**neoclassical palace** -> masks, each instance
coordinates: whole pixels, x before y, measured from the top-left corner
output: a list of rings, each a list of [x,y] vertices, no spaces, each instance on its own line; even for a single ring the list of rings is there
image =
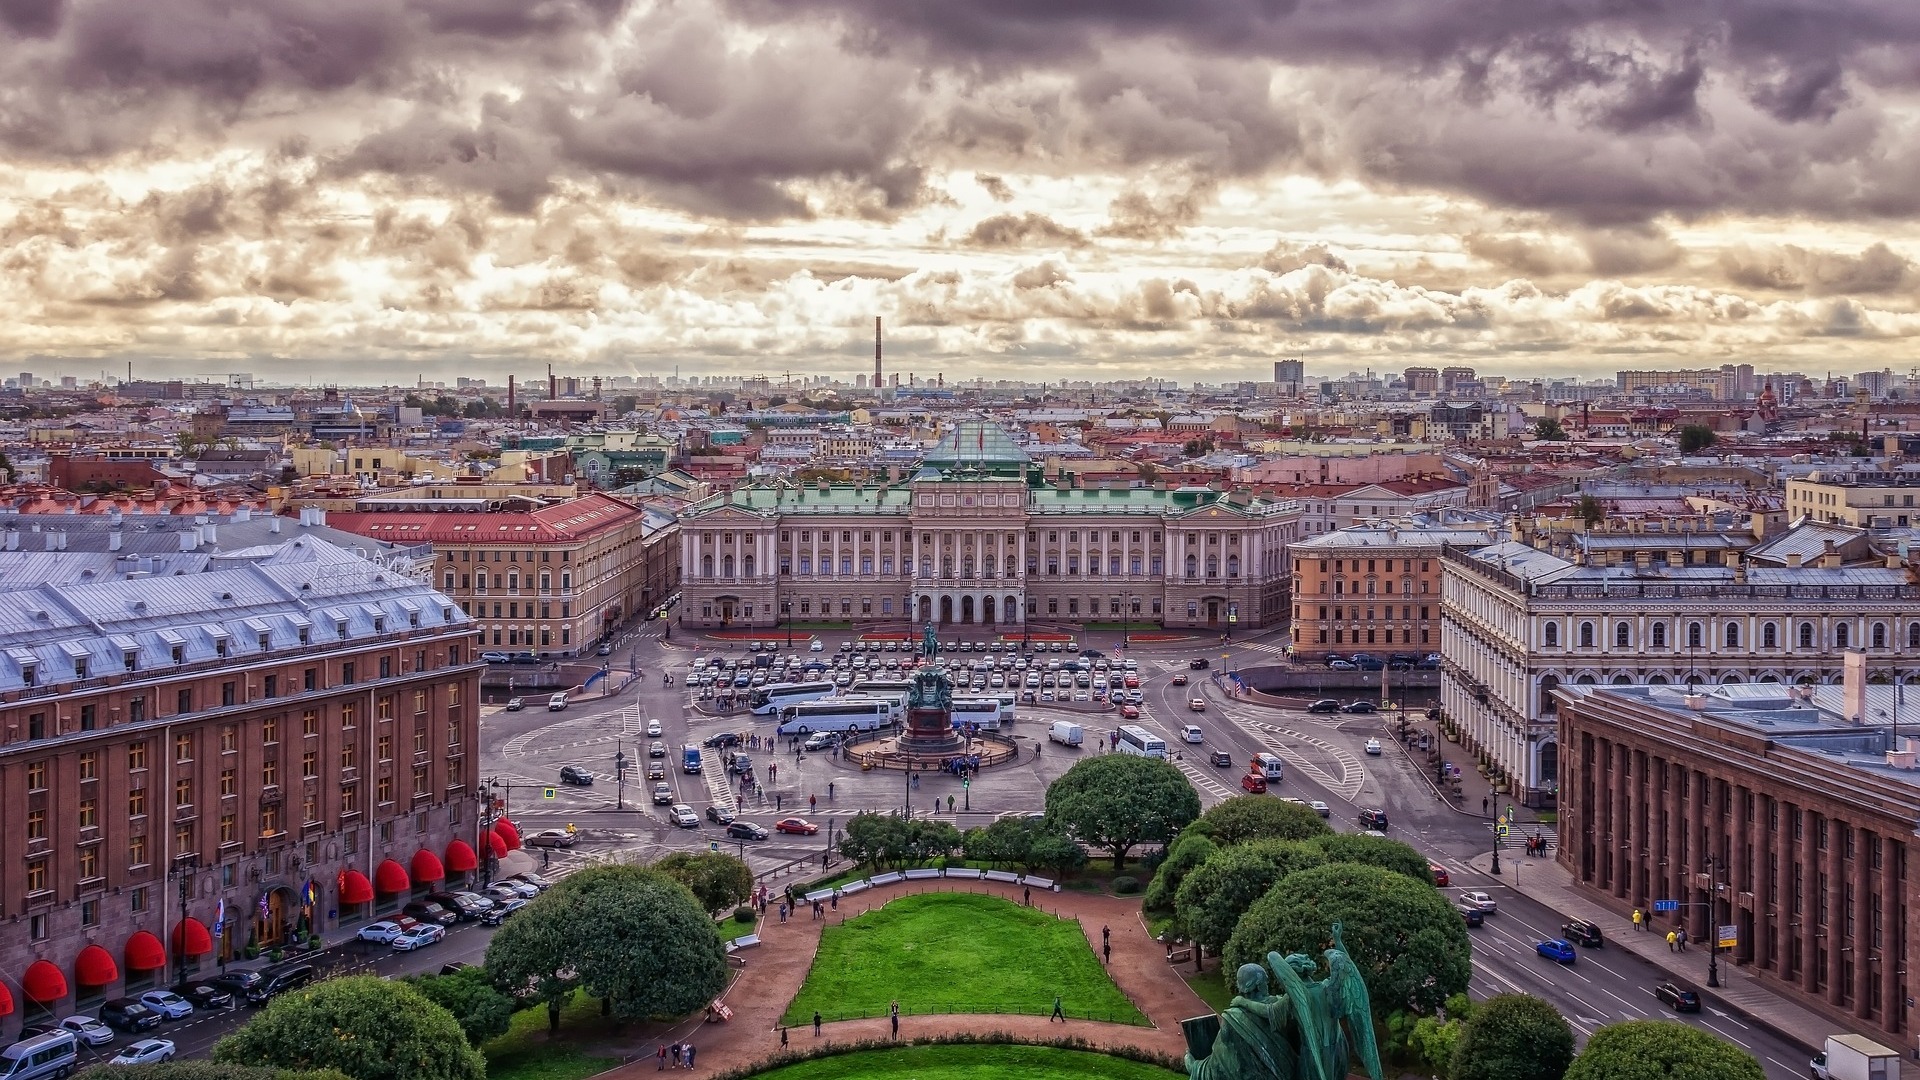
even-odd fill
[[[694,505],[682,515],[684,585],[678,620],[691,628],[770,627],[784,621],[926,622],[985,626],[1142,619],[1171,626],[1215,628],[1223,633],[1271,625],[1285,619],[1290,575],[1285,548],[1296,537],[1300,511],[1294,502],[1202,487],[1077,487],[1066,477],[1049,478],[996,424],[971,419],[957,424],[926,457],[914,476],[894,482],[755,485],[726,491]]]
[[[1877,679],[1905,681],[1920,667],[1920,585],[1899,558],[1876,554],[1864,529],[1804,520],[1742,552],[1689,552],[1685,534],[1636,537],[1636,550],[1576,562],[1512,541],[1469,551],[1450,548],[1442,556],[1442,709],[1461,726],[1465,742],[1511,778],[1515,795],[1530,805],[1552,805],[1558,787],[1559,737],[1554,690],[1561,685],[1630,685],[1836,682],[1848,651],[1863,651]]]

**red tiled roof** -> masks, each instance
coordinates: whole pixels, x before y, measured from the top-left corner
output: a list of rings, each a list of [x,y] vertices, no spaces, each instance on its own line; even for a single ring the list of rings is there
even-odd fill
[[[605,494],[591,493],[560,504],[526,512],[398,511],[329,512],[327,524],[334,528],[385,541],[466,544],[554,543],[579,540],[639,521],[642,512]]]

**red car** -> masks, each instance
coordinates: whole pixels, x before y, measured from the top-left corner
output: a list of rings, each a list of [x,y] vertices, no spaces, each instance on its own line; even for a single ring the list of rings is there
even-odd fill
[[[1123,719],[1134,720],[1140,718],[1140,713],[1138,708],[1130,704],[1121,706],[1120,714]]]
[[[1177,673],[1171,677],[1171,684],[1177,686],[1184,686],[1189,684],[1189,677],[1184,673]]]
[[[1435,886],[1441,888],[1450,887],[1450,875],[1445,867],[1436,863],[1430,863],[1429,867]]]
[[[800,818],[794,817],[778,820],[774,827],[777,832],[804,835],[813,835],[818,833],[819,827],[815,824]]]
[[[1267,789],[1267,783],[1263,775],[1250,772],[1242,776],[1241,784],[1244,790],[1250,793],[1265,793]]]

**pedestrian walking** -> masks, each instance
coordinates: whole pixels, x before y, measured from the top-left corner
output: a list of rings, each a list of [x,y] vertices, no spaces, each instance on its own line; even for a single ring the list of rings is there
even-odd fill
[[[1031,891],[1030,887],[1023,886],[1023,906],[1032,907],[1031,896]]]
[[[777,764],[773,763],[769,763],[768,769],[769,773],[769,782],[777,782]]]
[[[1677,952],[1677,937],[1675,931],[1669,931],[1666,936],[1666,941],[1669,946],[1669,952]]]
[[[783,925],[787,918],[787,905],[783,902],[779,905],[778,912],[778,920]]]
[[[811,812],[817,812],[817,795],[813,795],[809,794],[809,806]]]
[[[658,1058],[657,1071],[663,1071],[665,1067],[667,1054],[667,1045],[663,1043],[658,1046],[657,1060]]]
[[[829,795],[831,801],[833,799],[835,792],[835,782],[830,781],[829,786]]]
[[[1064,1016],[1061,996],[1056,993],[1050,1018],[1050,1023],[1056,1020],[1064,1022]]]
[[[897,1038],[899,1030],[899,1007],[897,1001],[890,1003],[890,1017],[891,1033],[893,1037]]]
[[[956,802],[955,797],[950,794],[947,797],[947,806],[949,813],[953,812]]]
[[[837,911],[838,892],[836,891],[832,896],[830,902],[833,910]]]
[[[1683,928],[1677,931],[1677,935],[1679,951],[1685,952],[1688,940],[1688,932]]]
[[[1483,816],[1489,811],[1489,798],[1484,796],[1483,795],[1482,804]]]
[[[1102,952],[1103,954],[1103,963],[1110,963],[1111,949],[1110,942],[1103,942]]]
[[[1103,945],[1109,944],[1111,932],[1109,925],[1103,925],[1101,933]]]
[[[813,1028],[816,1038],[821,1035],[822,1017],[820,1013],[817,1009],[813,1015]]]
[[[681,1057],[681,1046],[677,1042],[669,1046],[669,1057],[672,1065],[677,1069],[680,1067]]]
[[[1633,926],[1636,931],[1640,930],[1642,925],[1642,911],[1637,907],[1631,911],[1631,921]]]
[[[788,1028],[782,1025],[779,1030],[780,1032],[780,1044],[783,1049],[787,1047],[789,1042],[788,1035]]]
[[[691,1071],[694,1067],[697,1048],[691,1044],[688,1044],[685,1049],[686,1063],[686,1068]]]

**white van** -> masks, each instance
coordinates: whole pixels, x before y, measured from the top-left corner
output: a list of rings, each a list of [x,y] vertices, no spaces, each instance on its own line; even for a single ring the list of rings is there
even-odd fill
[[[568,698],[566,692],[561,692],[551,696],[547,704],[548,711],[563,711],[569,706]]]
[[[1283,761],[1275,755],[1268,753],[1259,753],[1254,755],[1250,763],[1250,771],[1258,773],[1265,779],[1271,782],[1283,780],[1284,765]]]
[[[45,1077],[63,1080],[74,1070],[78,1059],[78,1041],[70,1031],[56,1031],[19,1041],[0,1051],[0,1078],[7,1080],[40,1080]]]
[[[1048,740],[1071,747],[1081,746],[1084,738],[1084,731],[1081,724],[1063,720],[1053,722],[1049,728]]]

